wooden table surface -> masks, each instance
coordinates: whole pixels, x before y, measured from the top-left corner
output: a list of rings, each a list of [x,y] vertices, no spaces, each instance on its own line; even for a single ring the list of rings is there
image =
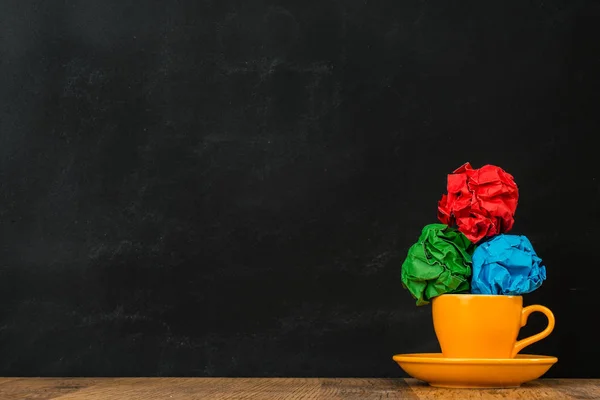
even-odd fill
[[[0,378],[0,400],[7,400],[138,400],[227,399],[358,399],[362,400],[377,399],[543,399],[600,399],[600,380],[544,379],[528,383],[517,389],[437,389],[412,379],[317,378]]]

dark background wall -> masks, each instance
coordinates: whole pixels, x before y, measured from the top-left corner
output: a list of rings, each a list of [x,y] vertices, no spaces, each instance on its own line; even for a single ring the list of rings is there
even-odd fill
[[[548,279],[540,289],[525,297],[525,304],[542,303],[554,310],[558,322],[554,334],[524,352],[559,356],[548,377],[600,377],[600,370],[591,360],[600,356],[596,324],[600,313],[598,243],[600,172],[594,140],[600,132],[600,5],[592,1],[449,1],[345,0],[65,1],[0,0],[0,375],[293,376],[404,376],[391,357],[395,353],[438,351],[428,306],[418,308],[400,282],[400,265],[425,224],[436,222],[436,203],[445,189],[446,174],[468,160],[477,168],[491,162],[513,173],[522,192],[513,233],[528,235],[547,267]],[[546,320],[535,314],[523,335],[542,329]]]

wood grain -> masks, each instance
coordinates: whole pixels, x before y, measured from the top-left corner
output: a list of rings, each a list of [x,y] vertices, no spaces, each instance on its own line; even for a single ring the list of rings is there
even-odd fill
[[[413,379],[324,378],[0,378],[0,400],[159,400],[189,400],[212,399],[218,400],[233,399],[245,400],[252,399],[311,399],[359,399],[363,400],[376,399],[467,399],[600,399],[600,380],[548,379],[531,382],[516,389],[437,389]]]

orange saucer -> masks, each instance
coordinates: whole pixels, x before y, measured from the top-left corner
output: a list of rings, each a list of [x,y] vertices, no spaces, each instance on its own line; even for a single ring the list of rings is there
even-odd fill
[[[426,382],[435,387],[458,388],[500,388],[517,387],[526,382],[539,378],[548,371],[553,364],[557,362],[557,357],[519,354],[514,359],[487,359],[465,358],[444,358],[441,353],[416,353],[414,354],[402,354],[394,355],[393,358],[404,371],[412,377]]]

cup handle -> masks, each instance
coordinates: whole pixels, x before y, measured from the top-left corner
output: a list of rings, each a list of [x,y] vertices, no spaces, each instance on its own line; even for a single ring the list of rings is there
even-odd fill
[[[532,344],[545,338],[553,331],[555,324],[555,318],[551,310],[544,306],[540,305],[531,305],[522,309],[521,322],[521,327],[525,326],[527,322],[529,315],[534,312],[540,312],[546,315],[548,320],[548,324],[546,328],[541,332],[531,336],[518,341],[515,345],[512,356],[513,358],[524,348]]]

